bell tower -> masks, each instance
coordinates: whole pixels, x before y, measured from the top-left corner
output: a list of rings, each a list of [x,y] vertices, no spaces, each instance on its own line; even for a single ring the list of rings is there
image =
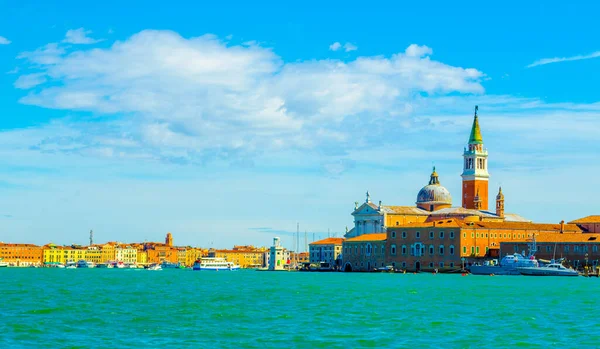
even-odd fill
[[[500,186],[499,191],[496,197],[496,215],[503,218],[504,216],[504,195],[502,192],[502,190]]]
[[[488,155],[487,151],[484,147],[478,120],[478,106],[475,106],[474,119],[467,148],[465,147],[463,155],[464,159],[462,178],[462,207],[469,209],[488,210],[488,183],[489,175],[487,169],[488,165],[487,161]]]

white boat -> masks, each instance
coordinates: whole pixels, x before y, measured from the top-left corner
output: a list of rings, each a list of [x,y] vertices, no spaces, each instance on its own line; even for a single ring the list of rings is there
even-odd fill
[[[114,264],[114,268],[121,269],[126,267],[124,263],[121,261],[118,262]]]
[[[517,269],[522,275],[533,276],[579,276],[578,272],[571,268],[567,268],[559,263],[551,263],[542,267],[522,267]]]
[[[66,264],[65,269],[75,269],[77,268],[77,264],[76,263],[72,261],[68,261]]]
[[[236,265],[232,262],[228,262],[225,258],[203,258],[195,261],[193,266],[193,270],[198,271],[206,270],[207,271],[217,271],[221,270],[226,271],[234,271],[240,269],[240,265]]]
[[[152,270],[155,271],[162,270],[162,268],[159,264],[155,264],[150,266],[146,269],[148,270]]]
[[[469,270],[471,274],[478,275],[520,275],[518,268],[527,267],[535,268],[539,266],[538,262],[533,255],[527,257],[518,253],[504,256],[501,260],[500,263],[489,261],[482,265],[474,265],[470,266]]]
[[[113,268],[113,265],[110,263],[100,263],[95,266],[98,268]]]
[[[94,268],[97,266],[92,262],[91,262],[83,260],[79,260],[77,263],[77,268]]]
[[[0,267],[5,268],[3,267],[8,267],[9,265],[9,263],[8,262],[4,262],[0,261]]]
[[[138,269],[137,265],[132,263],[133,264],[127,264],[126,263],[125,268],[130,269]]]

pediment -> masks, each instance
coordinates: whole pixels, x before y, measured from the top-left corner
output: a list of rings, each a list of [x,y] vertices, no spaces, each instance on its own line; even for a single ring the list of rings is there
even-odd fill
[[[362,205],[355,210],[352,214],[353,215],[369,215],[380,214],[380,213],[378,208],[379,207],[372,203],[363,203]]]

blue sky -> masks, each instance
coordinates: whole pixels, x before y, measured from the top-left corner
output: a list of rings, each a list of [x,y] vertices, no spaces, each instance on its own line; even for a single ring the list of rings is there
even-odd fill
[[[460,8],[440,1],[425,4],[340,2],[262,3],[261,7],[244,2],[178,3],[147,1],[83,3],[79,1],[0,1],[0,241],[85,243],[89,229],[94,229],[97,241],[159,241],[171,230],[177,244],[224,247],[236,244],[268,245],[274,235],[281,235],[290,248],[297,221],[310,238],[342,233],[352,222],[353,201],[362,201],[367,188],[375,199],[391,205],[413,205],[419,188],[426,184],[433,163],[458,206],[460,202],[461,153],[469,134],[474,104],[479,105],[482,134],[490,155],[491,191],[502,185],[508,211],[542,222],[556,222],[599,213],[596,204],[582,198],[598,198],[600,191],[594,179],[600,168],[597,162],[600,107],[596,86],[600,72],[600,58],[594,14],[599,10],[595,3],[535,3],[505,2],[500,6],[465,1]]]

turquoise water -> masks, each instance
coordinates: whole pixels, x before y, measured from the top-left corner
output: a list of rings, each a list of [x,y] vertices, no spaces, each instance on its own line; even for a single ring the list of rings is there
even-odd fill
[[[78,270],[2,268],[0,272],[0,348],[30,348],[45,347],[68,348],[206,348],[341,348],[380,347],[499,348],[513,347],[534,348],[594,348],[600,346],[600,325],[598,321],[600,278],[558,278],[466,276],[455,275],[268,272],[245,271],[233,272],[195,272],[187,270],[165,270],[161,271],[100,269]]]

